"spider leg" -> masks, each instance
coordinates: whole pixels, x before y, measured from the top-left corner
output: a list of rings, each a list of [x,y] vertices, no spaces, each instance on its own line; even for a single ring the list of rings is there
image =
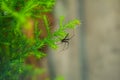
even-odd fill
[[[70,39],[69,40],[75,36],[75,33],[73,29],[73,35],[70,37],[66,39]],[[68,34],[69,34],[69,33],[68,32]]]
[[[69,40],[74,37],[74,33],[69,39],[68,37]]]
[[[69,46],[69,42],[68,41],[64,41],[63,44],[65,45],[61,48],[63,49],[58,52],[61,53],[63,51],[67,50]]]
[[[64,45],[58,53],[60,53],[64,51],[66,46],[67,45]],[[63,43],[65,44],[67,43]]]
[[[69,34],[68,32],[64,38],[65,40],[69,35]]]
[[[64,49],[68,49],[69,47],[69,43],[66,39],[64,42],[65,46]]]

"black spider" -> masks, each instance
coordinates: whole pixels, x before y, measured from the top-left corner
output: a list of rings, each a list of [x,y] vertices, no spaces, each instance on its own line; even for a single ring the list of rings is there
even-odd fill
[[[69,38],[67,37],[69,37],[69,33],[67,33],[65,37],[61,40],[61,43],[64,43],[66,45],[67,43],[67,49],[69,46],[69,41],[73,36]],[[64,49],[64,48],[63,47],[63,49]]]
[[[69,34],[68,32],[65,37],[61,40],[61,43],[65,43],[66,45],[66,42],[69,46],[69,42],[70,38],[68,38]]]

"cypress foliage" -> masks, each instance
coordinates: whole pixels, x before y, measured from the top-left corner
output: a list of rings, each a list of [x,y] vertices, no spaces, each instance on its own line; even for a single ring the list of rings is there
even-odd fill
[[[50,29],[50,25],[46,15],[43,15],[43,13],[47,12],[51,12],[55,4],[55,1],[53,0],[0,0],[0,80],[19,80],[21,74],[27,74],[31,68],[30,66],[26,66],[24,65],[24,61],[28,55],[32,54],[39,58],[46,56],[47,55],[42,52],[41,52],[37,50],[41,48],[45,45],[47,45],[53,48],[57,48],[56,42],[60,41],[66,34],[66,29],[72,28],[76,27],[74,26],[80,23],[79,22],[78,20],[74,20],[69,22],[65,24],[63,23],[64,21],[63,17],[60,18],[60,26],[58,29],[51,33]],[[22,25],[26,24],[28,18],[29,18],[33,19],[34,23],[34,39],[29,39],[23,32],[23,28],[29,28],[29,26],[24,26]],[[43,39],[41,39],[39,38],[41,31],[42,30],[38,30],[38,22],[34,19],[39,18],[41,18],[42,16],[47,32],[48,35]]]

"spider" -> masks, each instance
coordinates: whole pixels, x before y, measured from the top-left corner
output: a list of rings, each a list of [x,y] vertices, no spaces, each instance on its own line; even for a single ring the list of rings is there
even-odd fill
[[[69,41],[73,36],[69,38],[68,39],[69,33],[67,33],[65,37],[62,39],[61,38],[61,43],[64,43],[66,45],[67,43],[67,47],[66,50],[69,46]],[[62,49],[65,49],[65,45],[64,48]]]

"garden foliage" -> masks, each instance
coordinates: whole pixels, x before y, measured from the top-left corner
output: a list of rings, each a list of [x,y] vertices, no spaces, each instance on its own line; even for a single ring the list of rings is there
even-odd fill
[[[74,28],[79,22],[78,20],[74,20],[67,23],[64,23],[64,17],[61,17],[59,23],[59,28],[53,32],[50,31],[50,25],[47,16],[42,13],[51,12],[55,4],[55,1],[53,0],[0,0],[0,80],[19,80],[21,74],[25,73],[26,69],[24,65],[24,61],[28,55],[34,55],[39,58],[46,56],[44,53],[38,50],[39,49],[46,45],[53,48],[57,48],[56,42],[58,42],[67,34],[66,29]],[[28,18],[31,18],[34,22],[34,37],[33,39],[29,39],[23,32],[24,27],[25,28],[29,28],[29,26],[25,26],[23,25],[27,23]],[[47,32],[47,36],[43,39],[40,39],[39,37],[41,33],[41,30],[38,29],[38,21],[35,19],[37,18],[43,18]]]

